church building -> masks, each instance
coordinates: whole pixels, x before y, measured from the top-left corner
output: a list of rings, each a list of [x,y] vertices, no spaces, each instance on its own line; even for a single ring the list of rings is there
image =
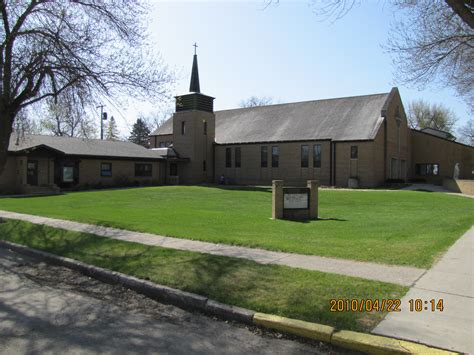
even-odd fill
[[[453,177],[454,166],[458,164],[461,179],[473,179],[474,161],[474,148],[448,139],[441,132],[430,129],[420,131],[409,128],[398,88],[392,88],[390,92],[368,95],[215,111],[213,107],[214,98],[201,93],[199,79],[197,57],[195,53],[193,61],[190,89],[190,93],[176,97],[176,109],[174,115],[151,135],[151,144],[154,149],[163,152],[163,157],[172,152],[173,158],[164,163],[167,183],[194,184],[224,181],[231,184],[252,185],[270,185],[273,179],[285,180],[287,185],[304,185],[308,179],[320,180],[320,184],[344,187],[376,187],[388,181],[402,181],[415,180],[441,184],[444,177]]]
[[[398,88],[392,88],[390,92],[377,94],[226,110],[214,112],[214,98],[201,93],[196,53],[192,68],[190,92],[176,97],[175,114],[150,136],[151,146],[150,150],[129,142],[111,141],[35,135],[20,137],[17,133],[11,136],[6,166],[0,177],[0,194],[37,194],[54,193],[64,189],[85,189],[97,187],[216,183],[247,185],[270,185],[273,180],[284,180],[286,185],[306,185],[306,180],[319,180],[321,185],[343,187],[376,187],[388,182],[421,181],[443,185],[444,178],[474,179],[474,148],[451,140],[448,134],[433,129],[415,130],[409,128]]]

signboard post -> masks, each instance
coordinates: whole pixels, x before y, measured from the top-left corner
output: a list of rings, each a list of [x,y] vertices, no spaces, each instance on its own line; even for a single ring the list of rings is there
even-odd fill
[[[283,180],[274,180],[272,184],[272,190],[273,194],[272,199],[272,219],[293,219],[300,220],[317,219],[318,213],[318,192],[319,182],[315,180],[309,180],[306,187],[301,188],[297,187],[283,187]]]

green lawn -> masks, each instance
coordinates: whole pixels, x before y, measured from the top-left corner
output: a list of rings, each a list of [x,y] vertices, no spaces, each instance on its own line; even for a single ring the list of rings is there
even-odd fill
[[[115,240],[82,233],[65,231],[18,221],[8,221],[0,225],[0,238],[40,249],[95,265],[191,292],[197,293],[222,302],[264,312],[331,325],[341,329],[350,329],[364,331],[371,330],[384,316],[385,312],[342,312],[338,313],[330,312],[330,299],[388,299],[399,298],[407,292],[407,287],[355,278],[272,265],[263,265],[247,260],[180,251]]]
[[[299,253],[393,264],[427,267],[474,223],[474,200],[466,198],[438,193],[407,191],[363,191],[321,190],[319,212],[323,219],[306,223],[271,219],[271,191],[267,189],[228,189],[213,187],[185,186],[167,186],[159,187],[71,193],[59,196],[28,198],[0,198],[0,209],[73,220],[171,236]]]

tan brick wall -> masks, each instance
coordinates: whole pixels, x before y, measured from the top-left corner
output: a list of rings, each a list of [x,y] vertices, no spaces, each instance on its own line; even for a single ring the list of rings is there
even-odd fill
[[[191,159],[186,163],[178,163],[178,172],[180,183],[187,184],[193,184],[213,181],[213,146],[215,138],[215,114],[197,110],[177,112],[173,117],[173,146],[176,151],[181,157]],[[181,123],[185,121],[185,134],[181,135]],[[207,121],[207,135],[204,135],[204,121]],[[206,172],[203,171],[203,161],[206,160]]]
[[[402,179],[406,180],[409,175],[410,158],[410,132],[404,108],[398,91],[392,98],[388,106],[386,114],[387,136],[387,159],[385,167],[386,171],[385,175],[387,179]],[[392,159],[396,159],[396,167],[392,170]],[[399,135],[398,134],[397,120],[400,122]],[[402,169],[402,161],[404,161],[405,169]]]
[[[116,160],[82,159],[79,165],[79,185],[83,185],[87,184],[92,185],[113,186],[122,185],[127,181],[131,183],[136,181],[142,184],[147,184],[157,185],[163,183],[163,179],[160,175],[160,162],[155,162],[124,160]],[[135,163],[141,163],[152,164],[152,177],[135,177]],[[112,163],[112,177],[101,177],[101,163]]]
[[[307,180],[319,180],[322,185],[330,185],[330,145],[329,141],[306,141],[304,142],[297,142],[266,144],[221,145],[215,146],[216,161],[216,182],[222,174],[236,184],[253,185],[271,185],[272,180],[285,180],[285,186],[294,185],[306,186]],[[313,168],[313,145],[321,144],[321,168]],[[301,145],[308,145],[309,149],[309,168],[301,168]],[[272,168],[272,164],[271,151],[273,146],[279,146],[279,168]],[[268,168],[261,168],[261,146],[268,146]],[[227,147],[231,148],[232,152],[232,168],[225,168],[225,156]],[[241,168],[235,168],[235,147],[241,147]]]
[[[412,177],[417,178],[422,178],[431,183],[442,184],[443,178],[453,178],[454,168],[455,164],[459,163],[460,172],[459,179],[474,179],[472,172],[474,168],[474,148],[443,139],[424,133],[416,131],[411,131],[412,143]],[[422,176],[416,175],[415,164],[439,164],[439,176]]]
[[[373,187],[379,185],[382,181],[378,180],[380,177],[380,171],[382,171],[382,166],[377,166],[374,157],[376,152],[380,153],[380,151],[375,148],[375,143],[372,141],[361,141],[357,142],[338,142],[335,144],[336,148],[336,186],[345,187],[348,185],[348,179],[351,177],[356,177],[359,182],[359,187]],[[358,159],[351,159],[351,146],[358,146]],[[382,150],[382,158],[383,156],[383,148]],[[379,171],[378,175],[375,171]],[[379,162],[382,159],[378,158]],[[383,147],[383,140],[382,142],[382,149]]]

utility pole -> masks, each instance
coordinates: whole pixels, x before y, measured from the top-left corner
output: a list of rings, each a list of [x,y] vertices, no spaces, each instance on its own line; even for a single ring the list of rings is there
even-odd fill
[[[100,105],[96,107],[101,109],[100,120],[100,139],[103,140],[104,131],[103,126],[103,121],[106,120],[107,120],[107,113],[105,112],[103,112],[104,105]]]

